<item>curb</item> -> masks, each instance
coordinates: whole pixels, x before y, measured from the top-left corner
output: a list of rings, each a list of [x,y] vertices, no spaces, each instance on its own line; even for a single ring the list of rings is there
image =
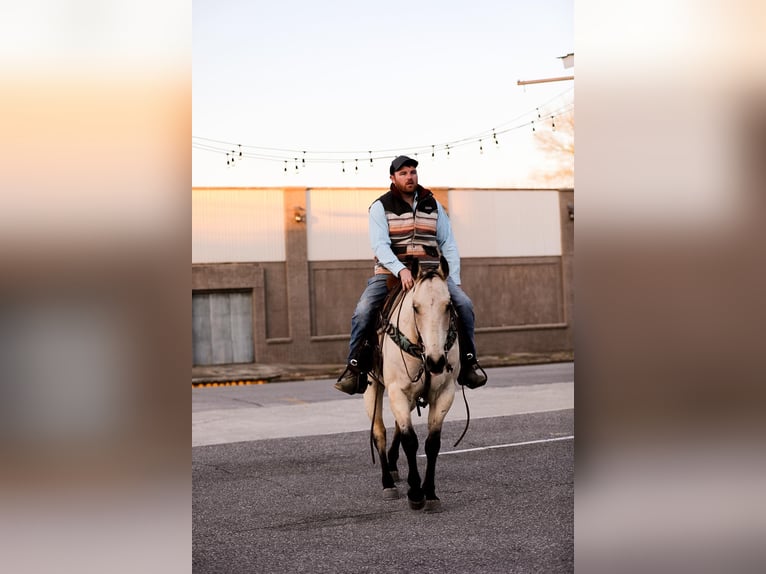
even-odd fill
[[[241,364],[192,367],[192,387],[225,386],[237,386],[318,379],[336,379],[346,365],[342,364],[293,364],[269,365],[255,363],[251,364]],[[518,353],[505,356],[488,356],[481,359],[482,368],[487,368],[569,362],[574,362],[574,351],[562,351],[551,353]]]

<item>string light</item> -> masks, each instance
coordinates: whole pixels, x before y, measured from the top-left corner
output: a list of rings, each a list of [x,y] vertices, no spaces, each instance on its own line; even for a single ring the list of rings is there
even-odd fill
[[[450,158],[454,149],[470,144],[478,145],[480,155],[484,153],[483,140],[491,136],[496,146],[499,146],[499,135],[531,125],[533,134],[538,132],[535,120],[520,121],[525,117],[529,118],[530,111],[511,120],[498,124],[489,130],[467,137],[439,144],[430,144],[426,146],[401,146],[397,148],[359,151],[343,151],[295,150],[271,147],[236,144],[193,135],[192,144],[194,149],[216,153],[226,154],[226,166],[235,166],[237,159],[251,158],[261,161],[282,161],[284,165],[283,172],[288,173],[287,165],[290,160],[294,161],[296,173],[300,172],[298,158],[301,157],[300,166],[305,168],[308,164],[341,163],[342,172],[346,174],[345,163],[354,159],[354,170],[357,174],[359,160],[366,154],[370,167],[374,167],[375,160],[387,161],[405,149],[411,149],[410,155],[417,158],[420,151],[424,153],[430,148],[431,158],[435,159],[437,149],[446,151],[445,157]],[[556,131],[555,118],[573,110],[573,103],[567,102],[550,112],[551,130]],[[565,92],[536,108],[530,113],[541,119],[541,110],[547,103],[563,96]]]

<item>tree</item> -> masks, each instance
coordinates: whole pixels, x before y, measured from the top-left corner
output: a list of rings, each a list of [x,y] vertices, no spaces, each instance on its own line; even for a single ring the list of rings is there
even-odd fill
[[[540,122],[536,122],[535,138],[538,149],[544,153],[547,159],[547,165],[543,168],[536,170],[532,176],[533,181],[551,187],[574,187],[574,108],[544,123],[541,130]],[[547,117],[541,114],[543,118]]]

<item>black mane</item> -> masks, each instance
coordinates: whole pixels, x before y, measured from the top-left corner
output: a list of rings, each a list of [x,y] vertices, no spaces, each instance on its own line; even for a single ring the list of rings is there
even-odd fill
[[[433,269],[428,269],[427,271],[423,271],[419,278],[422,281],[427,279],[431,279],[435,277],[437,277],[441,278],[438,267]]]

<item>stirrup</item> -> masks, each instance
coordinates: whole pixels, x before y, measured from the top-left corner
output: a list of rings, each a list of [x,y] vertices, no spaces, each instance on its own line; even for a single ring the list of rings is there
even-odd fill
[[[458,383],[463,386],[473,389],[483,386],[487,382],[488,378],[486,372],[472,353],[467,353],[464,359],[461,363],[461,372],[458,378]],[[483,375],[483,380],[475,380],[470,382],[466,379],[471,375],[468,374],[476,374],[479,369]]]
[[[351,395],[364,393],[369,384],[368,373],[359,369],[358,362],[356,359],[351,359],[337,380],[334,386],[336,389]]]

